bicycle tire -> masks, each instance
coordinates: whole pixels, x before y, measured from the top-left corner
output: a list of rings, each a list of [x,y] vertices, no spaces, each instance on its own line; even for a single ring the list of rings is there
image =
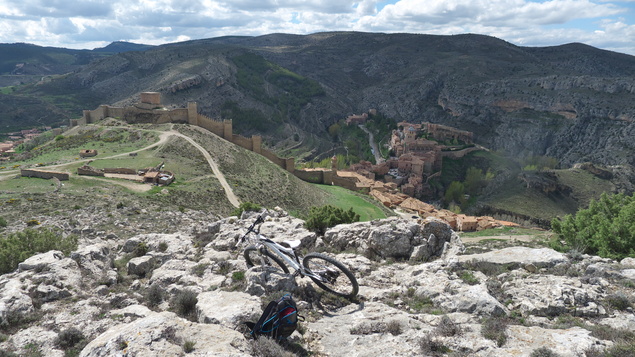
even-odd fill
[[[250,268],[256,265],[255,262],[261,262],[265,266],[277,267],[271,263],[271,261],[275,262],[277,265],[284,273],[289,274],[288,268],[282,260],[270,252],[269,250],[265,249],[262,250],[262,254],[268,259],[261,259],[261,253],[257,247],[252,245],[247,247],[244,251],[244,257],[246,261],[248,268]]]
[[[359,286],[357,280],[347,267],[335,259],[320,253],[308,253],[303,260],[303,266],[313,273],[330,281],[326,282],[321,281],[314,277],[310,277],[320,288],[337,295],[351,299],[355,297],[359,291]]]

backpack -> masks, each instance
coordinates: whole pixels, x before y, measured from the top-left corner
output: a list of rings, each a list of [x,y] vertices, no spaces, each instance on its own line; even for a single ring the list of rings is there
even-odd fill
[[[244,322],[250,329],[250,336],[256,339],[260,336],[268,336],[276,340],[283,340],[287,338],[296,330],[298,321],[298,314],[297,307],[295,302],[290,294],[286,294],[276,301],[272,301],[268,304],[257,323],[249,322]]]

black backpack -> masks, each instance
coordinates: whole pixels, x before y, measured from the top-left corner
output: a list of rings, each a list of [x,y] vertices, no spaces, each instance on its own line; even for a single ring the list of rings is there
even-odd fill
[[[296,304],[290,294],[286,294],[276,301],[272,301],[268,304],[257,323],[249,322],[244,323],[251,329],[250,334],[255,340],[260,336],[268,336],[279,341],[287,338],[296,330],[298,321],[298,313]]]

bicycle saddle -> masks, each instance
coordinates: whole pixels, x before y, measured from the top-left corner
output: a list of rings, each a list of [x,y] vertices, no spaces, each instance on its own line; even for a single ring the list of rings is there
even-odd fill
[[[301,245],[301,241],[299,240],[286,240],[288,241],[284,241],[280,244],[286,247],[291,249],[295,249],[299,247]]]

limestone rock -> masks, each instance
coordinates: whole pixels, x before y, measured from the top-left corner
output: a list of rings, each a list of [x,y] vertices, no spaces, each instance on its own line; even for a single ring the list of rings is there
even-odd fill
[[[184,354],[182,344],[186,341],[196,342],[194,346],[197,355],[220,356],[229,356],[233,357],[248,356],[246,339],[239,332],[217,325],[191,323],[169,312],[161,313],[153,313],[148,316],[124,325],[115,326],[91,341],[80,353],[81,357],[123,356],[129,353],[139,356],[172,356]]]
[[[209,324],[219,324],[225,327],[233,329],[237,328],[247,321],[256,322],[262,313],[260,298],[248,294],[237,292],[229,292],[217,290],[212,292],[204,292],[198,295],[198,302],[196,306],[197,322]]]
[[[154,257],[147,255],[144,256],[133,258],[128,262],[127,266],[127,270],[129,275],[136,275],[142,277],[144,277],[152,271],[154,267]]]
[[[511,247],[480,254],[464,255],[457,257],[459,262],[479,261],[483,261],[502,265],[507,264],[524,266],[525,265],[532,264],[537,267],[551,267],[557,264],[568,262],[568,258],[563,254],[548,248]]]

